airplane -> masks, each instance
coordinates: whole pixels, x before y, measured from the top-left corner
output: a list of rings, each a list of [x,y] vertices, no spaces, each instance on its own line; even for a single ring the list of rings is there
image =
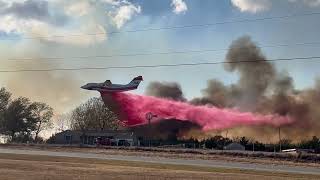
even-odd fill
[[[139,77],[136,77],[129,83],[125,85],[117,84],[111,84],[113,83],[109,80],[104,81],[106,82],[100,83],[89,83],[83,86],[81,86],[82,89],[91,90],[95,90],[101,92],[120,92],[133,90],[137,89],[141,81],[143,81],[143,80],[142,76],[137,76]]]

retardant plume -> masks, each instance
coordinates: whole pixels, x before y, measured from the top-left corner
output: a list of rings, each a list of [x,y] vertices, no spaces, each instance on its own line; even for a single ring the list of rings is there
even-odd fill
[[[292,122],[290,118],[286,116],[266,115],[262,115],[250,113],[245,113],[230,109],[220,109],[215,107],[203,106],[195,106],[187,103],[164,99],[148,96],[136,95],[128,93],[116,93],[110,94],[106,93],[102,93],[103,100],[108,107],[111,101],[113,104],[111,108],[118,108],[114,111],[118,114],[120,119],[129,126],[141,124],[145,124],[147,121],[145,117],[147,113],[151,112],[151,113],[155,114],[162,119],[177,119],[185,121],[189,121],[198,124],[204,131],[229,128],[242,125],[267,125],[278,126]]]
[[[147,86],[146,93],[148,95],[163,98],[164,98],[181,101],[185,101],[185,100],[181,87],[178,83],[172,82],[152,82]]]

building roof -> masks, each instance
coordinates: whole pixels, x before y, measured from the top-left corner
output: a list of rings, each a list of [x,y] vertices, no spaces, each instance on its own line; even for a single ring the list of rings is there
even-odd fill
[[[96,136],[94,137],[101,136],[111,136],[119,138],[131,138],[135,136],[133,132],[129,131],[121,130],[106,130],[100,131],[90,130],[86,131],[74,130],[67,130],[62,132],[61,132],[57,134],[57,135],[61,134],[77,136],[85,135],[88,136]]]
[[[227,150],[243,150],[246,148],[244,146],[238,143],[231,143],[224,148]]]

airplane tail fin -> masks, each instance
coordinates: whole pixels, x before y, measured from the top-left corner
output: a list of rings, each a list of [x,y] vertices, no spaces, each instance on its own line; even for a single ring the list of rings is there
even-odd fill
[[[135,77],[129,84],[130,85],[134,85],[132,86],[138,87],[141,81],[143,81],[143,77],[141,76],[137,76],[139,77]]]

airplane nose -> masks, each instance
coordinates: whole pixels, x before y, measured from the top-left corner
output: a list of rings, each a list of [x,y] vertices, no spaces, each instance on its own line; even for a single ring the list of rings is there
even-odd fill
[[[80,87],[83,89],[87,89],[86,85]]]

